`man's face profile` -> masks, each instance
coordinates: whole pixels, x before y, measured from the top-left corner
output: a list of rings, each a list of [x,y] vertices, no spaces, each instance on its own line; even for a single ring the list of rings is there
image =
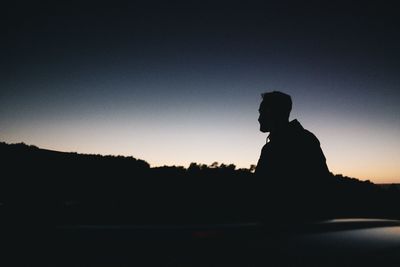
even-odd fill
[[[277,128],[287,124],[292,106],[292,102],[290,96],[281,92],[273,91],[273,92],[262,94],[263,98],[259,108],[259,116],[258,120],[260,124],[260,132],[268,132],[275,131]]]
[[[266,105],[265,101],[261,102],[259,109],[259,116],[258,120],[260,125],[260,131],[263,132],[270,132],[271,128],[272,116],[272,109]]]

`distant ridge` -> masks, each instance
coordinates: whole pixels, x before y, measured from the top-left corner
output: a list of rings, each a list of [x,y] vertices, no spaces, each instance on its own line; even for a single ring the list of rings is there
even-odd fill
[[[87,153],[69,152],[40,148],[35,145],[28,145],[23,142],[17,143],[12,143],[0,142],[0,156],[4,157],[8,157],[11,155],[9,153],[13,154],[14,156],[18,154],[21,156],[25,153],[40,153],[40,155],[55,156],[68,158],[70,159],[74,157],[79,158],[94,158],[106,160],[107,159],[112,159],[116,160],[118,159],[122,161],[131,160],[140,164],[146,168],[150,168],[150,164],[146,161],[141,159],[137,159],[132,156],[112,155],[108,155]],[[214,169],[219,167],[232,169],[236,170],[236,166],[232,164],[219,164],[215,162],[209,166],[204,164],[192,163],[188,168],[172,166],[154,167],[154,169],[173,168],[186,169],[195,168],[205,169],[210,168]],[[368,180],[361,180],[357,178],[345,176],[341,174],[334,175],[339,179],[344,180],[351,182],[358,182],[375,184]],[[386,184],[376,184],[383,188],[387,188],[392,185],[398,187],[400,190],[400,184],[394,184],[388,183]],[[253,171],[254,165],[247,169],[239,169],[244,170],[251,172]]]
[[[126,158],[130,159],[139,160],[147,163],[145,160],[137,159],[132,156],[112,155],[108,154],[106,155],[102,154],[88,153],[68,152],[42,148],[40,148],[35,145],[30,145],[23,143],[25,142],[16,143],[12,143],[0,142],[0,149],[6,149],[6,147],[9,147],[9,149],[19,149],[19,151],[23,151],[23,150],[27,151],[31,150],[32,151],[40,151],[48,153],[61,154],[65,154],[83,156],[98,156],[110,158],[111,157]]]
[[[304,189],[294,188],[288,183],[281,187],[272,188],[268,181],[256,176],[251,169],[236,169],[235,165],[214,163],[209,166],[202,164],[192,163],[188,168],[173,166],[167,166],[151,168],[147,162],[133,157],[89,154],[81,154],[74,152],[63,152],[45,149],[23,143],[11,144],[0,142],[0,160],[2,168],[0,183],[0,209],[12,211],[10,218],[21,216],[20,221],[38,218],[84,223],[131,223],[148,223],[165,221],[194,222],[241,222],[256,221],[269,216],[274,205],[280,216],[288,218],[301,215],[302,209],[294,208],[302,196],[309,194],[314,194],[319,197],[308,204],[316,211],[311,216],[340,218],[363,217],[400,218],[400,212],[396,204],[400,202],[400,191],[397,185],[377,185],[369,181],[361,181],[355,178],[332,174],[319,185],[312,184]],[[265,201],[267,189],[280,191],[283,196],[272,203]],[[322,209],[317,208],[322,203],[326,203]],[[298,198],[291,197],[294,190]],[[294,177],[301,180],[308,177]]]

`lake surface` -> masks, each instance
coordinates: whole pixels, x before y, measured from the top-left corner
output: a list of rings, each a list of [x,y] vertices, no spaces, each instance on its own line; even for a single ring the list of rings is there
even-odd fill
[[[31,255],[27,257],[18,257],[17,259],[49,264],[53,266],[211,266],[367,266],[400,266],[400,225],[398,221],[378,219],[341,219],[310,223],[301,226],[293,224],[291,228],[283,228],[274,224],[268,225],[256,222],[227,224],[165,225],[61,225],[49,232],[38,232],[26,239],[16,240],[20,251],[19,255]]]

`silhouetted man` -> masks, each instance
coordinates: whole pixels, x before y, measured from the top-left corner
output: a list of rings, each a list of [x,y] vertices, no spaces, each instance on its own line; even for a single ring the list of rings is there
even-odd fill
[[[273,205],[275,211],[278,210],[281,214],[283,209],[286,211],[292,207],[296,209],[306,204],[308,210],[313,201],[320,201],[316,197],[323,191],[321,187],[329,173],[326,163],[325,157],[320,147],[320,143],[314,134],[303,128],[301,124],[296,120],[289,121],[289,117],[292,107],[292,101],[290,96],[281,92],[274,91],[262,94],[262,101],[259,108],[259,115],[260,131],[265,133],[269,132],[267,142],[262,149],[255,173],[262,180],[264,200]]]

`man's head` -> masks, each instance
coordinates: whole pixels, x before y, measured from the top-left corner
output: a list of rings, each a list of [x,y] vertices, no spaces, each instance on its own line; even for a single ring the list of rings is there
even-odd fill
[[[262,94],[262,101],[260,105],[259,112],[259,116],[258,120],[260,124],[260,132],[270,132],[283,124],[287,124],[289,120],[289,116],[292,108],[292,101],[290,96],[281,92],[275,91],[271,92],[267,92]]]

